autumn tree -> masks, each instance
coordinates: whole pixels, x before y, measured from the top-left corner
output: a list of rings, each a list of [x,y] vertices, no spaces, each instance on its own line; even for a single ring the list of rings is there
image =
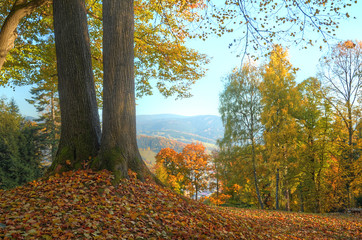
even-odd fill
[[[221,36],[223,33],[233,31],[236,27],[242,31],[238,40],[245,41],[243,54],[250,53],[249,49],[270,50],[274,42],[283,40],[295,43],[305,42],[304,46],[313,45],[317,42],[305,36],[307,31],[315,31],[321,34],[324,42],[333,37],[341,19],[350,17],[346,9],[356,2],[352,0],[323,1],[319,0],[311,1],[280,1],[276,0],[251,2],[243,0],[227,0],[224,5],[214,5],[212,1],[198,1],[182,2],[171,0],[159,2],[152,2],[137,0],[136,5],[136,29],[151,29],[148,33],[150,37],[146,39],[144,34],[139,34],[140,43],[151,43],[155,40],[170,44],[158,46],[164,50],[168,49],[168,55],[162,53],[155,56],[160,61],[162,56],[170,56],[175,57],[175,52],[170,48],[174,46],[181,51],[179,59],[184,58],[183,63],[165,58],[158,67],[167,65],[172,69],[182,68],[196,53],[188,50],[180,44],[183,37],[198,37],[204,40],[210,32]],[[20,42],[13,42],[20,39],[17,36],[36,29],[27,27],[42,22],[42,17],[50,14],[46,8],[41,9],[45,4],[49,4],[51,0],[4,0],[0,5],[0,14],[4,20],[0,33],[1,69],[6,57],[14,46],[18,47]],[[87,2],[87,10],[92,22],[100,27],[101,11],[100,0]],[[146,92],[150,89],[149,78],[155,74],[160,77],[169,75],[166,70],[159,74],[152,69],[143,68],[146,77],[140,80],[146,83],[147,88],[143,88]],[[159,35],[157,31],[164,26],[168,29],[173,29],[169,32],[168,37],[177,36],[181,41],[174,43]],[[185,26],[189,24],[211,30],[199,34],[191,35]],[[101,63],[101,47],[98,40],[97,52],[94,56],[94,65]],[[172,92],[179,91],[178,87],[168,88],[164,83],[159,86]],[[147,55],[140,56],[140,60],[147,60],[152,62],[152,58]],[[93,69],[98,70],[95,74],[101,77],[103,72],[95,65]],[[206,9],[203,18],[199,18],[200,9]],[[156,44],[151,51],[159,52]],[[147,25],[137,26],[144,21],[148,21]],[[158,15],[159,22],[151,23]],[[177,68],[171,67],[176,63]],[[95,34],[99,40],[100,35]],[[215,26],[215,18],[218,24]],[[135,42],[137,49],[138,41]],[[186,83],[185,88],[190,86]],[[192,67],[187,69],[192,71]],[[17,28],[20,24],[21,29]]]
[[[210,163],[209,186],[210,190],[214,192],[209,196],[208,195],[208,200],[213,204],[218,206],[226,202],[230,197],[230,195],[223,194],[224,182],[222,178],[223,167],[220,160],[220,151],[213,150],[210,156]]]
[[[347,132],[346,137],[342,137],[342,141],[344,142],[343,153],[340,160],[344,171],[344,175],[343,177],[346,182],[346,188],[348,199],[347,205],[351,206],[351,182],[354,180],[355,176],[353,169],[353,165],[358,157],[358,149],[356,133],[356,128],[361,120],[361,108],[359,103],[361,95],[362,71],[362,42],[354,41],[350,41],[341,42],[334,47],[331,55],[326,56],[322,62],[320,75],[329,92],[324,96],[334,108],[338,116],[342,121]]]
[[[155,165],[156,175],[164,184],[177,192],[184,194],[187,190],[191,196],[194,195],[196,200],[198,199],[198,193],[203,190],[207,189],[208,185],[209,171],[209,162],[210,156],[205,151],[205,147],[200,143],[193,143],[185,146],[180,154],[174,150],[169,148],[162,148],[156,157],[156,167]]]
[[[15,40],[17,39],[18,35],[17,29],[20,22],[27,16],[33,13],[36,9],[47,3],[51,1],[47,0],[17,0],[13,1],[5,0],[0,3],[0,9],[5,9],[10,11],[6,14],[2,13],[0,16],[2,16],[4,20],[1,27],[0,34],[0,71],[3,66],[7,56],[11,49],[13,49],[15,44]]]
[[[253,167],[251,163],[251,147],[246,145],[239,146],[235,145],[231,146],[228,142],[220,143],[217,157],[213,160],[217,162],[219,181],[223,185],[219,195],[229,196],[227,202],[232,205],[239,206],[248,207],[260,205],[258,197],[256,193],[253,172]],[[265,201],[264,191],[260,191],[261,197],[263,203],[263,207],[265,207]],[[258,178],[258,186],[263,186],[264,179]],[[257,168],[258,174],[260,169],[260,164],[258,164]],[[260,158],[256,160],[260,163]],[[260,152],[258,148],[256,152]],[[257,158],[261,157],[257,154]]]
[[[203,190],[207,189],[208,172],[209,166],[208,167],[209,159],[209,155],[205,151],[205,147],[200,143],[193,143],[185,146],[181,153],[181,157],[186,170],[188,179],[189,185],[187,189],[190,193],[195,194],[195,199],[198,200],[198,193]]]
[[[259,89],[260,79],[261,78],[260,71],[255,67],[251,65],[244,65],[241,70],[235,69],[226,79],[225,89],[220,96],[220,104],[219,112],[221,113],[223,124],[225,128],[224,138],[221,140],[221,144],[226,141],[235,146],[245,146],[250,147],[250,156],[253,172],[255,189],[260,207],[263,210],[263,202],[260,195],[256,166],[256,160],[258,139],[262,133],[262,126],[260,116],[262,108],[261,103],[261,94]]]
[[[264,139],[270,162],[275,166],[275,199],[276,209],[279,209],[279,181],[282,180],[285,195],[286,209],[290,210],[290,193],[291,185],[290,178],[292,162],[295,155],[297,125],[293,114],[296,110],[298,93],[295,84],[295,80],[294,71],[287,57],[287,52],[280,45],[275,45],[273,50],[270,55],[270,60],[266,65],[263,74],[263,81],[260,87],[262,95],[262,99],[263,109],[261,115],[261,120],[265,128],[264,135]]]
[[[111,70],[110,72],[102,71],[93,71],[89,36],[87,22],[87,9],[84,1],[79,0],[72,2],[64,0],[53,1],[55,40],[57,51],[57,56],[60,106],[62,114],[61,119],[62,125],[61,136],[57,158],[53,165],[52,170],[62,171],[70,169],[79,168],[84,160],[97,156],[100,145],[100,127],[96,99],[96,91],[94,87],[93,74],[95,72],[100,76],[104,73],[109,74],[105,79],[104,96],[105,107],[103,114],[108,118],[102,138],[104,142],[100,156],[92,166],[96,168],[106,168],[117,172],[117,176],[127,176],[126,169],[130,168],[140,173],[139,178],[149,174],[141,160],[138,151],[136,150],[135,129],[134,113],[134,91],[133,60],[133,50],[125,49],[118,49],[113,52],[106,50],[108,42],[116,36],[122,37],[111,43],[117,46],[128,46],[133,49],[133,40],[129,35],[133,35],[134,18],[133,11],[133,1],[117,4],[125,4],[120,13],[130,23],[126,26],[118,22],[121,16],[108,16],[103,27],[108,31],[117,27],[117,31],[128,29],[123,32],[104,32],[104,69]],[[197,22],[193,17],[196,13],[191,10],[202,5],[203,1],[182,2],[169,0],[161,3],[155,3],[156,16],[161,16],[161,22],[168,23],[171,18],[165,17],[162,11],[163,6],[170,6],[188,14],[189,19],[184,22]],[[167,75],[169,66],[176,66],[179,72],[185,72],[182,64],[175,64],[165,56],[158,58],[166,60],[157,65],[166,71],[160,71],[160,77]],[[174,92],[178,93],[177,84],[169,86],[161,81],[156,86],[166,95]],[[107,8],[114,6],[103,3],[103,12],[111,12],[116,10]],[[185,32],[179,31],[170,25],[173,35],[185,35]],[[330,23],[312,21],[313,25],[330,25]],[[125,67],[122,73],[114,67],[119,65],[132,67]],[[314,19],[309,12],[304,13],[308,20]],[[109,88],[111,83],[118,83],[114,90]],[[187,86],[180,86],[181,93],[185,93]],[[321,3],[318,1],[311,3],[321,8]],[[339,9],[327,8],[334,12],[339,13]],[[120,5],[114,5],[115,9],[121,9]],[[319,16],[319,12],[315,11],[313,16]],[[120,81],[125,81],[125,85],[121,87]],[[242,6],[243,0],[239,3],[234,6]],[[26,5],[27,1],[17,1]],[[174,48],[164,48],[172,52]],[[142,79],[147,87],[147,79]],[[274,6],[267,2],[265,6]],[[121,96],[115,96],[121,93],[126,94]],[[111,133],[118,134],[113,138]],[[6,43],[5,49],[10,49]],[[188,56],[185,50],[183,56]],[[3,56],[9,51],[5,50]],[[71,164],[66,164],[68,159]],[[119,119],[124,120],[121,124]],[[7,36],[6,40],[12,37]],[[300,9],[300,5],[295,5]],[[194,52],[193,56],[198,56]],[[192,84],[195,79],[191,79]],[[115,163],[114,159],[118,159]]]
[[[135,73],[136,93],[139,97],[153,93],[156,87],[164,96],[178,95],[176,97],[186,97],[190,96],[189,90],[192,85],[206,73],[203,65],[209,61],[205,55],[185,46],[185,40],[197,34],[192,32],[187,22],[195,21],[201,17],[194,12],[203,6],[199,4],[192,5],[176,4],[172,1],[163,1],[161,6],[159,2],[147,2],[139,0],[135,2],[134,8],[135,12]],[[21,37],[16,39],[16,47],[8,54],[5,65],[2,70],[1,83],[14,85],[37,84],[37,72],[33,69],[38,67],[41,72],[45,66],[50,75],[46,78],[55,75],[49,71],[57,72],[54,65],[55,53],[53,30],[52,8],[47,5],[38,9],[18,26]],[[92,1],[85,1],[88,20],[93,70],[98,103],[102,106],[103,79],[102,38],[103,34],[102,21],[102,0]],[[5,3],[2,9],[0,4],[0,14],[6,15],[9,9]],[[156,78],[157,84],[152,83]]]
[[[162,148],[158,153],[155,158],[156,158],[155,170],[155,174],[164,185],[181,194],[184,194],[187,185],[186,180],[187,180],[185,175],[186,173],[185,165],[183,163],[181,154],[178,153],[174,150],[170,148]]]
[[[135,9],[137,13],[136,17],[137,33],[133,40],[137,40],[136,49],[136,63],[137,89],[140,96],[146,94],[152,94],[152,88],[149,82],[150,78],[157,78],[160,80],[156,87],[166,96],[176,94],[180,97],[188,96],[188,90],[193,83],[204,74],[204,70],[199,67],[207,62],[205,55],[202,55],[195,51],[189,49],[184,46],[185,41],[190,35],[184,22],[193,21],[198,17],[198,14],[191,14],[193,9],[200,7],[200,4],[174,4],[174,1],[164,2],[161,7],[158,3],[148,4],[138,0]],[[91,50],[92,54],[92,63],[95,67],[93,72],[96,77],[97,89],[98,96],[101,96],[103,88],[100,84],[103,77],[103,65],[101,44],[102,40],[101,21],[102,5],[97,1],[91,3],[87,1],[83,11],[90,16],[91,22],[90,33],[92,46]],[[60,149],[58,156],[59,159],[63,159],[63,166],[65,160],[76,158],[75,162],[84,161],[78,159],[84,158],[83,154],[74,152],[73,157],[67,153],[69,149],[61,150],[65,142],[75,145],[68,136],[66,141],[60,140]],[[94,119],[92,124],[95,130],[89,130],[92,132],[98,132],[97,121],[96,113],[92,113],[82,118]],[[86,97],[88,108],[94,109],[94,100],[88,100],[94,97]],[[88,81],[86,88],[93,89],[92,84],[92,80]],[[132,80],[128,86],[132,86],[130,92],[134,92],[134,82]],[[66,92],[61,90],[62,80],[59,78],[59,92]],[[67,126],[63,127],[63,132],[67,129],[71,129],[70,125],[74,125],[74,122]],[[8,71],[9,76],[14,76],[16,71]],[[104,146],[110,145],[109,141],[105,137]],[[80,125],[86,127],[86,123],[77,124],[76,129],[79,129]],[[92,166],[97,168],[101,165],[99,161]],[[96,147],[87,156],[95,156],[94,151]],[[69,131],[75,133],[80,140],[82,134]],[[127,127],[123,129],[132,132],[132,128]],[[153,38],[147,39],[148,34],[153,34]],[[74,168],[74,160],[68,168]],[[139,154],[135,153],[135,157],[134,160],[139,158]],[[100,143],[95,144],[97,140],[93,139],[94,147]],[[87,79],[94,78],[87,73]],[[81,114],[73,112],[71,115],[75,116]],[[71,110],[62,111],[62,116],[64,112],[70,113]],[[151,67],[152,66],[157,66],[157,71]],[[76,86],[72,91],[78,91]],[[129,112],[123,116],[130,116]],[[45,37],[45,39],[53,39],[50,37]],[[25,72],[30,68],[25,67]],[[129,103],[131,108],[134,103]],[[162,21],[163,17],[168,21]],[[156,22],[156,28],[152,25]],[[134,147],[136,141],[132,141]],[[63,103],[62,109],[66,108]],[[61,95],[60,93],[60,99],[64,99]],[[76,163],[78,167],[82,164]],[[93,95],[92,90],[89,96]],[[47,19],[46,14],[43,19]],[[58,18],[54,14],[54,19]],[[60,100],[60,105],[62,105],[62,100]],[[81,147],[78,145],[79,152]],[[63,133],[62,136],[67,135]]]
[[[103,113],[105,113],[103,120],[104,125],[103,130],[102,150],[99,158],[94,163],[91,167],[98,168],[106,168],[118,173],[119,173],[119,176],[127,176],[127,169],[130,168],[139,173],[139,177],[143,179],[142,172],[146,175],[149,175],[149,171],[141,159],[137,149],[135,131],[135,127],[131,128],[131,125],[135,126],[135,115],[134,117],[135,109],[134,97],[130,96],[126,96],[126,93],[134,93],[133,67],[133,50],[125,49],[121,50],[124,52],[117,52],[118,56],[113,56],[114,52],[112,49],[110,52],[111,56],[106,58],[107,52],[107,44],[111,44],[106,42],[103,44],[104,50],[103,49],[104,63],[104,70],[109,66],[113,70],[107,72],[104,76],[104,108]],[[117,63],[111,59],[118,59],[126,54],[126,50],[132,53],[121,62],[129,62],[128,67],[121,71],[119,70],[116,77],[112,72],[118,70],[111,66]],[[63,159],[63,162],[62,166],[65,166],[64,161],[76,157],[75,161],[71,161],[72,164],[68,164],[67,168],[74,168],[74,164],[80,166],[79,161],[84,161],[84,156],[77,154],[72,157],[68,156],[66,154],[58,155],[59,159]],[[124,75],[127,71],[129,73],[121,82],[130,81],[128,85],[123,84],[119,84],[120,88],[114,88],[110,89],[113,83],[117,83],[121,80],[119,78]],[[109,159],[114,159],[114,155],[123,156],[122,159],[126,158],[130,161],[126,164],[123,160],[119,159],[119,160],[124,162],[120,164],[116,164]],[[110,27],[119,26],[115,24],[121,24],[120,19],[113,20],[109,24],[104,17],[104,28],[105,30],[108,23]],[[94,113],[82,118],[94,119],[94,127],[90,127],[97,129],[96,124],[97,120],[96,113]],[[120,41],[118,37],[114,36],[115,32],[110,32],[110,37],[116,37],[117,41]],[[112,117],[112,115],[106,114],[110,108],[110,112],[118,113]],[[55,22],[55,29],[56,43],[57,41],[57,26]],[[132,27],[129,31],[133,32],[132,24],[128,24],[124,27]],[[59,93],[63,92],[60,87],[61,80],[59,77]],[[61,152],[63,147],[61,138],[59,154]],[[104,32],[104,41],[108,41],[106,32]],[[118,114],[124,115],[121,122]],[[91,84],[87,84],[88,88],[94,89]],[[91,78],[90,74],[86,74],[85,78]],[[62,94],[60,94],[60,103],[62,104]],[[97,155],[95,154],[88,154],[88,157]],[[126,40],[133,42],[133,34],[131,39]],[[56,11],[54,14],[54,19],[56,22]],[[117,136],[118,140],[114,140],[113,136]],[[133,2],[132,5],[132,13],[129,13],[133,16]],[[93,137],[94,138],[93,142],[100,141]],[[61,161],[52,165],[59,165]],[[130,48],[132,49],[133,44],[129,44]],[[66,132],[69,127],[63,128]],[[85,128],[86,124],[80,124]],[[91,132],[99,132],[98,131],[91,130]],[[114,102],[107,102],[107,99]],[[84,20],[82,16],[82,21],[84,25]],[[77,134],[78,138],[82,134]],[[69,139],[65,142],[70,143]],[[115,45],[116,41],[111,43]],[[78,125],[77,130],[81,127]],[[108,76],[108,72],[110,76],[108,80]],[[91,100],[92,104],[95,100]],[[103,161],[100,159],[108,159]],[[76,87],[72,89],[75,91]],[[125,139],[127,140],[121,140],[121,138]],[[122,151],[123,155],[119,153]],[[190,61],[194,61],[191,58]],[[89,91],[93,93],[93,90]],[[62,134],[63,137],[66,134]],[[98,144],[92,144],[95,146]],[[52,169],[56,169],[54,166]],[[109,59],[110,63],[107,62]],[[119,34],[124,34],[120,32]],[[85,57],[89,59],[91,58]],[[93,105],[92,109],[94,109]],[[59,66],[58,71],[59,73]],[[114,97],[119,96],[121,97]]]
[[[301,96],[298,110],[294,115],[300,128],[298,135],[299,146],[297,152],[298,156],[298,160],[297,164],[299,173],[297,173],[299,178],[298,191],[300,206],[301,211],[321,212],[322,210],[323,188],[325,174],[330,156],[333,151],[330,140],[333,136],[331,134],[333,130],[332,125],[332,112],[331,105],[323,97],[323,93],[321,85],[318,79],[314,78],[309,78],[298,84],[297,88]]]

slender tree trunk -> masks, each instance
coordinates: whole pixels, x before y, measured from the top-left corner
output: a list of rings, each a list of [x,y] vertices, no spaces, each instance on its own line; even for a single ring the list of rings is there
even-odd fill
[[[0,35],[0,71],[4,63],[7,55],[12,48],[14,47],[14,43],[17,37],[16,29],[22,19],[28,15],[32,13],[39,7],[45,3],[50,1],[48,0],[35,0],[31,1],[23,0],[16,0],[10,12],[6,18],[1,28]]]
[[[288,173],[288,165],[287,150],[287,146],[284,146],[283,150],[284,148],[283,154],[285,167],[284,168],[284,178],[285,196],[286,203],[285,207],[286,211],[290,211],[290,192],[289,188]]]
[[[277,168],[276,173],[276,198],[275,196],[276,200],[275,200],[276,202],[276,210],[279,210],[279,168]]]
[[[198,184],[196,182],[195,187],[195,192],[196,190],[195,196],[195,200],[198,200],[198,190],[199,192],[198,188]]]
[[[353,180],[354,179],[352,166],[353,164],[353,131],[353,124],[352,111],[352,107],[349,101],[347,102],[348,112],[348,132],[349,138],[348,143],[349,147],[348,152],[349,150],[348,158],[346,166],[347,170],[345,174],[348,176],[346,176],[347,184],[346,182],[347,198],[347,205],[350,209],[351,205],[351,196],[350,187],[351,183]]]
[[[53,162],[55,158],[55,151],[56,147],[55,145],[56,139],[56,135],[55,128],[56,130],[55,123],[55,111],[54,94],[55,94],[52,90],[51,95],[51,133],[50,138],[51,156],[51,162]]]
[[[219,196],[219,180],[218,169],[216,165],[216,164],[215,162],[215,166],[216,178],[216,197],[218,200]]]
[[[316,206],[315,202],[316,203],[318,198],[317,187],[317,181],[316,164],[317,160],[315,150],[314,143],[314,139],[311,133],[310,135],[309,133],[308,138],[309,148],[310,148],[312,152],[311,151],[310,159],[310,163],[312,167],[310,174],[310,180],[313,184],[311,191],[312,199],[312,201],[314,205],[314,212],[317,212]]]
[[[288,187],[288,180],[286,184],[287,186],[285,193],[286,197],[285,195],[286,199],[286,211],[290,211],[290,189]]]
[[[85,162],[89,161],[89,158],[95,157],[98,153],[100,136],[101,132],[93,77],[87,20],[85,4],[85,0],[53,0],[54,27],[58,76],[58,86],[61,115],[61,134],[59,146],[55,160],[50,168],[50,172],[57,172],[81,168]]]
[[[304,212],[304,200],[302,188],[299,188],[300,202],[300,212]]]
[[[320,182],[321,168],[320,168],[317,174],[316,179],[316,190],[315,207],[315,211],[316,213],[320,213],[321,211],[321,203],[320,205],[321,199],[320,186],[321,186]]]
[[[103,129],[101,150],[99,158],[94,163],[95,168],[104,168],[112,171],[115,175],[115,183],[122,177],[128,177],[128,169],[137,173],[137,177],[142,180],[146,177],[152,175],[141,158],[137,145],[136,134],[135,99],[134,66],[134,12],[133,0],[103,0],[103,48],[104,70],[103,101]]]
[[[254,182],[257,195],[259,204],[261,209],[264,209],[263,203],[261,198],[259,189],[258,184],[258,180],[256,170],[256,161],[255,144],[253,136],[252,139],[252,160],[253,168]]]
[[[284,177],[285,187],[284,185],[285,189],[285,198],[286,202],[285,209],[286,211],[290,211],[290,191],[289,187],[288,172],[288,167],[285,167],[285,173]]]

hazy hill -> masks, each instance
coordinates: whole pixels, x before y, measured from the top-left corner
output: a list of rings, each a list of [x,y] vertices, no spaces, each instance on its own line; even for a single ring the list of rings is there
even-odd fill
[[[214,150],[217,139],[223,137],[223,128],[221,118],[218,116],[210,115],[186,116],[167,114],[161,114],[159,115],[138,115],[136,119],[137,129],[137,140],[141,155],[148,165],[152,166],[155,161],[154,156],[163,148],[171,148],[180,153],[185,145],[191,143],[200,142],[204,144],[208,151]],[[26,120],[35,120],[36,118],[28,116]]]
[[[142,149],[150,149],[156,152],[158,152],[163,148],[171,148],[178,152],[182,151],[182,150],[186,145],[186,143],[183,143],[175,140],[164,138],[166,137],[159,137],[143,135],[138,135],[137,138],[138,147]]]
[[[209,152],[215,148],[216,140],[222,137],[223,133],[223,128],[221,118],[217,116],[208,115],[192,116],[186,116],[166,114],[160,115],[137,115],[137,139],[141,154],[147,165],[152,166],[155,161],[154,156],[163,148],[173,148],[176,152],[181,152],[184,146],[187,144],[195,142],[200,142],[204,144]]]
[[[159,151],[163,148],[171,148],[180,153],[186,144],[175,140],[164,138],[166,137],[159,137],[142,135],[138,135],[137,137],[137,141],[141,156],[148,166],[151,167],[154,165],[155,161],[155,157]]]
[[[162,115],[141,115],[137,116],[137,134],[152,136],[157,136],[164,137],[186,143],[190,143],[198,141],[204,143],[215,144],[217,139],[221,138],[223,134],[223,129],[222,122],[220,117],[211,115],[189,116],[172,115],[164,114]]]

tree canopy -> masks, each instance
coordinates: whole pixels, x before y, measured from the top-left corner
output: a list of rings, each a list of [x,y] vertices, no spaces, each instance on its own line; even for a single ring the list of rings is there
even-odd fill
[[[200,53],[185,46],[186,40],[192,36],[192,29],[186,24],[200,18],[196,11],[201,5],[195,1],[194,5],[183,3],[174,4],[174,1],[164,1],[160,3],[155,1],[149,2],[140,0],[135,2],[135,68],[136,88],[138,97],[152,94],[155,87],[165,96],[175,95],[179,97],[190,97],[189,91],[192,84],[205,75],[205,66],[209,61],[205,54]],[[47,4],[33,9],[33,13],[25,18],[19,25],[14,47],[7,56],[5,64],[1,70],[0,81],[1,85],[20,85],[37,83],[44,78],[48,79],[56,77],[55,54],[53,31],[52,7]],[[92,56],[92,62],[98,97],[98,101],[102,102],[103,65],[102,52],[102,1],[86,1]],[[0,5],[0,13],[5,19],[11,8],[13,1],[8,0]],[[50,1],[42,1],[47,3]]]

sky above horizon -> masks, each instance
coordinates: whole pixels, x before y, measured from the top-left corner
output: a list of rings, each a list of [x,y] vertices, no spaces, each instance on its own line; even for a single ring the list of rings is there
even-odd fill
[[[137,115],[164,114],[175,114],[188,116],[199,115],[219,115],[218,109],[219,103],[219,95],[224,88],[223,78],[236,67],[240,67],[241,63],[241,58],[236,57],[238,53],[235,49],[229,49],[228,45],[234,40],[236,34],[226,34],[220,37],[210,36],[206,41],[198,40],[190,40],[186,45],[197,50],[201,53],[207,54],[211,60],[206,67],[208,70],[205,77],[199,80],[192,86],[191,93],[194,97],[183,99],[175,100],[175,97],[165,98],[155,90],[153,95],[149,96],[145,96],[136,101],[136,109]],[[300,82],[309,77],[316,77],[320,57],[327,53],[328,48],[324,47],[324,51],[319,51],[319,45],[315,47],[311,47],[306,50],[301,50],[301,46],[290,47],[288,52],[290,61],[293,66],[300,69],[296,75],[296,82]],[[331,45],[342,40],[362,40],[362,2],[360,1],[349,10],[350,15],[358,18],[342,21],[337,32],[336,40],[328,43]],[[5,97],[8,99],[14,98],[19,107],[21,114],[25,116],[37,116],[36,109],[24,100],[31,98],[30,90],[31,86],[25,86],[23,87],[16,87],[15,89],[0,87],[0,98]]]

